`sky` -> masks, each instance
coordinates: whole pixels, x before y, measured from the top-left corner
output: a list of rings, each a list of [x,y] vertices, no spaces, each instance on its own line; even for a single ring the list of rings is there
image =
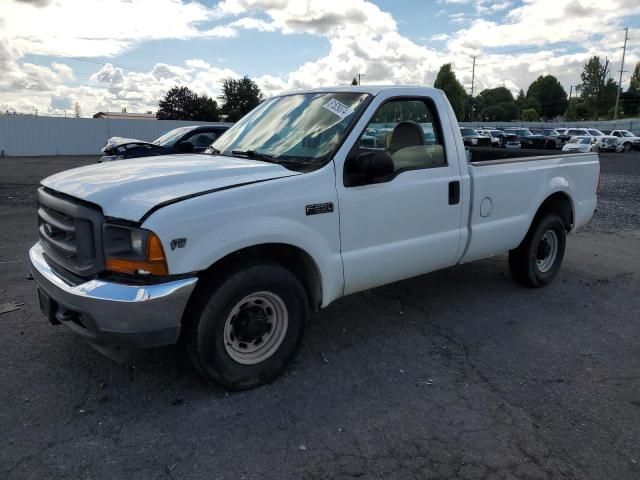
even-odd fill
[[[474,95],[485,88],[505,86],[515,94],[541,75],[555,74],[567,91],[580,82],[582,67],[590,56],[597,55],[610,61],[611,76],[618,81],[625,27],[630,27],[622,85],[625,89],[636,62],[640,62],[640,0],[221,0],[0,0],[0,111],[70,116],[77,101],[84,117],[100,111],[156,112],[158,100],[174,85],[184,85],[199,93],[218,98],[224,78],[248,76],[257,82],[267,97],[292,89],[348,84],[360,73],[362,84],[407,84],[432,86],[440,66],[450,62],[461,82],[470,93],[474,55],[476,59]]]

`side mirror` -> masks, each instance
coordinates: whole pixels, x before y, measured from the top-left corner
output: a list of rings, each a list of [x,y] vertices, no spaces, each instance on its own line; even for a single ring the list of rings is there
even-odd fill
[[[187,153],[193,151],[194,147],[190,142],[182,141],[183,142],[179,142],[176,146],[176,150],[181,153]]]
[[[388,152],[380,150],[381,151],[366,151],[360,152],[348,158],[345,164],[345,184],[349,186],[366,185],[364,184],[375,183],[393,174],[395,167],[392,159]]]

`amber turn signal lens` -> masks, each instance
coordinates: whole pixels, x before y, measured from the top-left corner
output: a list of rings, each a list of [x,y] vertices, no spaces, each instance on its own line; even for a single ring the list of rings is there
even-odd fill
[[[165,262],[165,256],[163,248],[160,240],[155,233],[150,233],[148,237],[147,244],[147,257],[148,261],[153,262],[160,261]]]
[[[117,258],[108,258],[105,263],[105,268],[110,271],[131,274],[136,274],[169,275],[163,248],[160,240],[155,233],[149,233],[147,240],[146,253],[146,260],[136,260]]]

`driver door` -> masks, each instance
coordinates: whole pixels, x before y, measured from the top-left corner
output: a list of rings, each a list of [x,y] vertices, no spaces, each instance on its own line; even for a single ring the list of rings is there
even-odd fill
[[[381,104],[346,159],[343,168],[347,167],[351,157],[363,152],[376,149],[388,151],[394,163],[394,172],[388,178],[362,185],[349,186],[349,180],[338,174],[338,188],[340,215],[341,251],[343,259],[345,283],[345,295],[449,266],[456,263],[463,227],[462,203],[460,199],[460,174],[457,159],[446,159],[445,138],[434,101],[425,97],[390,98]],[[429,142],[424,139],[428,130]],[[448,135],[448,139],[453,143],[453,136]]]

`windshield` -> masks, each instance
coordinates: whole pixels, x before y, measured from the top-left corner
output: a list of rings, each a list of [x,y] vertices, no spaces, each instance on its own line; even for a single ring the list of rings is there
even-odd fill
[[[462,135],[465,136],[477,136],[478,134],[474,129],[468,128],[461,128],[460,130]]]
[[[239,156],[278,163],[288,166],[293,164],[303,168],[316,168],[323,165],[330,158],[365,106],[371,95],[355,92],[333,92],[329,93],[311,93],[287,95],[266,100],[245,116],[212,144],[212,148],[223,155],[232,156]]]
[[[190,127],[183,127],[177,128],[166,133],[151,143],[164,147],[172,147],[176,143],[178,139],[191,130],[196,128],[192,126]]]
[[[594,129],[588,129],[589,134],[593,136],[602,136],[604,135],[601,131]]]
[[[632,137],[634,136],[631,132],[622,130],[622,131],[619,132],[621,133],[623,137]]]
[[[529,130],[523,129],[517,129],[519,130],[515,130],[515,131],[518,136],[525,137],[531,136],[533,135]]]
[[[556,130],[552,129],[545,129],[544,132],[545,135],[552,136],[558,136],[559,134]]]

